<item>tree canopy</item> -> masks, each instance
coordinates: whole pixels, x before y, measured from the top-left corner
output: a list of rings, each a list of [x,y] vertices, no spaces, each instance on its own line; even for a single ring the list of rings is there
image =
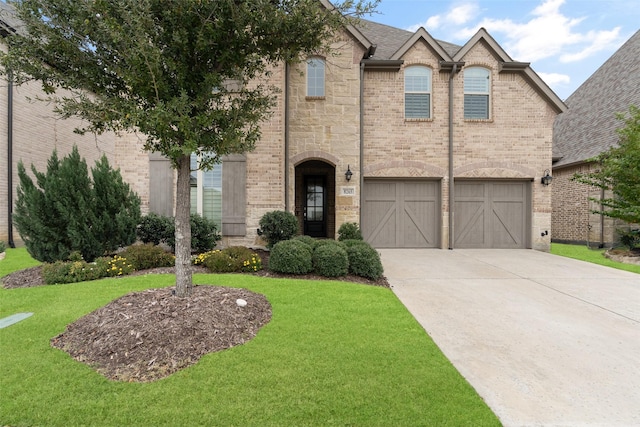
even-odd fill
[[[607,208],[601,213],[606,216],[618,218],[630,223],[640,223],[640,109],[636,106],[630,106],[628,114],[619,113],[617,118],[625,124],[618,130],[619,140],[618,145],[601,154],[592,160],[598,163],[600,167],[596,172],[575,175],[574,179],[579,182],[607,190],[612,190],[612,196],[602,200],[598,199],[592,199]]]
[[[269,74],[275,64],[297,61],[310,54],[328,52],[339,30],[350,23],[351,18],[373,11],[378,0],[347,0],[334,6],[324,0],[93,0],[81,1],[59,0],[9,0],[23,26],[14,34],[6,38],[8,53],[0,53],[0,73],[12,72],[17,84],[33,79],[40,81],[46,94],[56,101],[56,110],[63,117],[78,116],[88,123],[80,132],[135,130],[146,135],[145,150],[159,152],[168,157],[177,171],[176,206],[176,258],[177,294],[186,296],[190,290],[189,170],[191,153],[202,154],[199,168],[209,168],[225,155],[250,151],[260,138],[260,123],[270,116],[276,91],[269,81]]]

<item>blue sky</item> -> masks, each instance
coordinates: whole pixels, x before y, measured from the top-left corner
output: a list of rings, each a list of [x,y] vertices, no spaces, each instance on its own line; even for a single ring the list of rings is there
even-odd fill
[[[640,28],[640,3],[636,0],[382,0],[377,8],[377,13],[367,19],[411,31],[424,27],[434,38],[462,45],[481,27],[485,28],[515,61],[530,62],[532,67],[561,99],[566,99],[626,41]]]

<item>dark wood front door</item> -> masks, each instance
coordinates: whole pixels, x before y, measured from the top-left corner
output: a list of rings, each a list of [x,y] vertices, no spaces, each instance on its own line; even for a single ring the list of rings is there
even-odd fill
[[[305,190],[304,223],[304,234],[313,237],[326,237],[327,218],[326,211],[326,204],[327,200],[326,193],[326,181],[324,176],[305,176],[304,182]]]

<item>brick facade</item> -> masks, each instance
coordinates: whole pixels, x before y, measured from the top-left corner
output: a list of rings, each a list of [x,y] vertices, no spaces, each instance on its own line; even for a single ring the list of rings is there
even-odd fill
[[[223,245],[263,245],[256,231],[261,217],[268,211],[286,209],[301,217],[303,176],[315,170],[331,174],[326,181],[330,184],[328,207],[330,211],[326,237],[336,237],[340,225],[349,221],[361,222],[362,184],[366,178],[425,178],[440,181],[440,248],[448,247],[449,151],[449,87],[450,71],[442,68],[442,51],[435,50],[428,37],[419,38],[400,55],[398,69],[368,70],[362,61],[371,52],[366,39],[345,31],[333,46],[334,51],[326,56],[325,97],[309,99],[306,95],[306,63],[274,66],[268,82],[278,88],[277,102],[268,121],[262,124],[262,137],[253,151],[246,154],[246,236],[224,237]],[[551,188],[540,185],[540,178],[551,165],[552,125],[561,102],[550,99],[528,73],[503,71],[504,54],[488,36],[482,36],[461,50],[464,54],[454,60],[491,70],[491,111],[489,120],[464,120],[463,69],[453,77],[453,179],[478,179],[531,181],[530,247],[548,251],[550,237],[543,232],[551,230]],[[100,140],[78,139],[83,155],[90,161],[104,151],[121,170],[123,177],[142,198],[142,211],[148,212],[149,190],[149,155],[142,151],[143,137],[134,133]],[[426,120],[404,120],[404,70],[409,66],[419,64],[432,69],[431,118]],[[59,146],[63,155],[62,141],[77,141],[61,134],[60,123],[45,121],[53,135],[46,146]],[[37,144],[38,152],[29,161],[44,162],[51,152]],[[345,178],[347,167],[354,173],[350,181]],[[23,117],[26,107],[20,106]]]
[[[45,171],[53,150],[57,150],[60,159],[70,153],[75,144],[78,148],[80,154],[91,168],[104,153],[112,165],[116,166],[116,136],[112,134],[96,135],[89,134],[80,135],[73,132],[74,128],[81,127],[82,123],[75,119],[64,120],[57,118],[50,104],[34,100],[39,96],[44,96],[38,84],[26,84],[13,89],[13,111],[12,162],[11,166],[13,186],[13,199],[15,204],[16,190],[19,180],[17,170],[18,164],[21,160],[29,171],[32,164],[38,171]],[[0,241],[9,242],[8,198],[8,124],[8,96],[9,84],[4,80],[0,80],[0,138],[2,149],[2,156],[0,156],[0,197],[2,201],[0,213]],[[13,237],[16,244],[22,244],[18,233],[14,226]]]
[[[589,199],[600,199],[603,195],[600,188],[572,181],[573,176],[577,173],[588,173],[596,170],[597,165],[593,163],[582,163],[577,165],[554,169],[552,189],[553,195],[552,235],[554,242],[564,243],[587,244],[592,247],[611,247],[619,240],[615,229],[626,226],[622,221],[600,215],[593,212],[602,210],[598,202]],[[610,192],[606,191],[605,197],[610,197]]]

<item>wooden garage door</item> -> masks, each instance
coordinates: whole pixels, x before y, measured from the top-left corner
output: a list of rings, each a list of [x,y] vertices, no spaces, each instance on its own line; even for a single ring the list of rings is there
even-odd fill
[[[424,248],[437,247],[439,240],[439,215],[440,209],[439,182],[433,181],[424,181],[366,180],[364,184],[363,197],[363,211],[362,230],[364,239],[375,247],[382,248]]]
[[[530,182],[519,182],[455,181],[455,218],[454,231],[455,237],[454,248],[528,248],[530,231]]]

